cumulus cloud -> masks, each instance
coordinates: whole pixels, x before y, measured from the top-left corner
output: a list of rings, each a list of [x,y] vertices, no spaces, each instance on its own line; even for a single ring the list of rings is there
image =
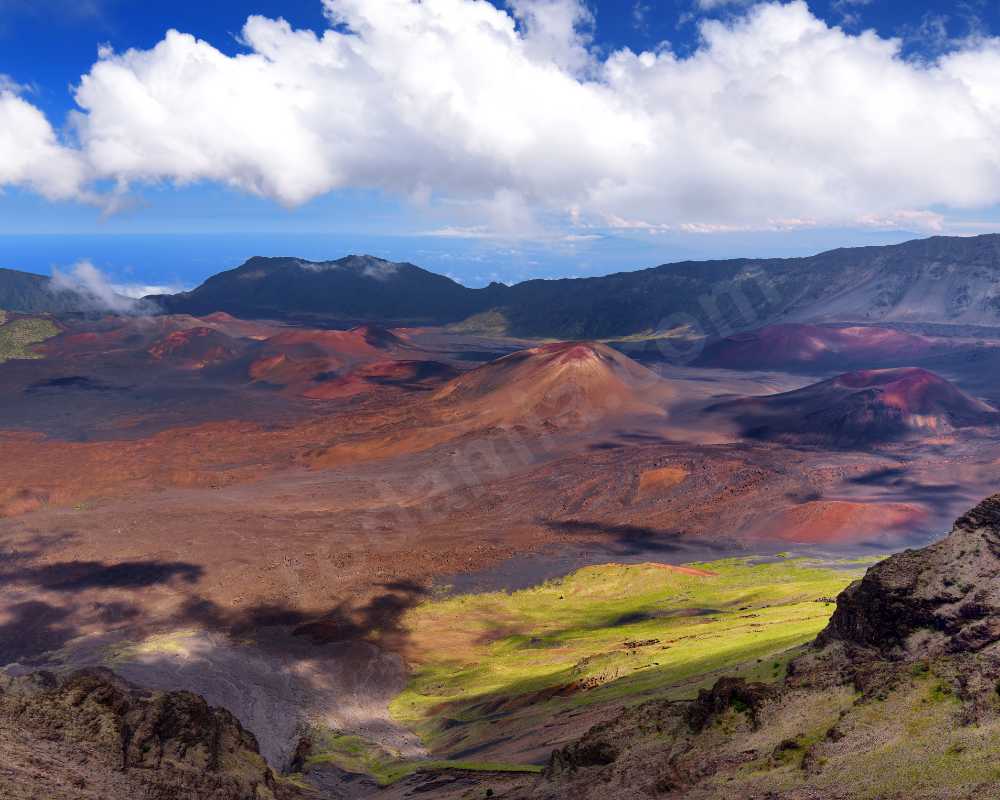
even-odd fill
[[[804,225],[880,225],[889,220],[934,231],[941,218],[928,209],[983,207],[1000,202],[1000,91],[994,77],[1000,67],[1000,39],[979,37],[929,63],[904,59],[900,41],[830,26],[812,14],[805,2],[764,3],[700,25],[700,44],[691,55],[623,50],[602,57],[590,45],[594,19],[580,0],[512,0],[507,11],[480,0],[323,0],[330,27],[321,33],[293,29],[286,21],[250,16],[241,34],[246,51],[232,57],[189,35],[171,30],[153,49],[105,51],[76,87],[75,148],[64,147],[40,112],[10,90],[0,94],[0,183],[26,184],[52,197],[70,196],[96,177],[129,184],[213,181],[293,206],[339,188],[375,188],[458,213],[446,225],[474,231],[527,226],[559,214],[573,228],[626,227],[648,231],[780,229]],[[698,0],[704,8],[721,0]]]
[[[154,312],[150,304],[139,299],[139,287],[113,285],[104,273],[90,262],[85,260],[76,263],[67,272],[54,268],[50,284],[52,291],[59,293],[70,293],[75,296],[81,309],[96,311],[108,311],[120,314],[142,315]]]
[[[52,200],[81,198],[86,177],[85,166],[81,154],[60,144],[54,130],[42,112],[20,96],[25,88],[6,76],[0,74],[0,188],[6,185],[19,186],[31,189]]]

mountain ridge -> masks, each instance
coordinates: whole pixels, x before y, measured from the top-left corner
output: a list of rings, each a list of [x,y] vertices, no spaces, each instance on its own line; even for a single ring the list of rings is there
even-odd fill
[[[0,268],[0,309],[29,313],[60,313],[77,310],[84,304],[73,293],[54,290],[50,277],[8,268]]]
[[[313,262],[295,258],[254,258],[184,294],[150,297],[168,312],[207,313],[220,310],[249,316],[318,316],[345,323],[364,319],[392,325],[451,324],[485,312],[498,312],[512,335],[585,339],[635,335],[689,328],[701,336],[715,338],[777,322],[800,321],[881,322],[1000,326],[1000,235],[990,234],[976,237],[931,237],[894,245],[840,248],[806,257],[685,261],[588,278],[533,279],[509,286],[495,283],[472,289],[412,264],[354,255],[333,261]]]
[[[256,256],[237,267],[215,274],[194,289],[176,294],[147,296],[164,312],[200,315],[224,312],[247,318],[279,319],[345,327],[367,321],[392,326],[433,326],[459,323],[489,312],[505,334],[527,337],[574,339],[613,339],[617,337],[651,337],[671,331],[689,334],[688,339],[719,339],[739,332],[782,323],[919,324],[1000,328],[1000,233],[974,237],[929,237],[894,245],[839,248],[808,256],[788,258],[746,258],[679,262],[586,278],[533,279],[512,285],[494,283],[474,289],[411,263],[355,254],[328,261]],[[52,291],[48,277],[0,270],[0,309],[61,312],[75,310],[72,296]],[[682,360],[695,354],[680,349],[673,355]],[[661,350],[675,340],[660,338]]]

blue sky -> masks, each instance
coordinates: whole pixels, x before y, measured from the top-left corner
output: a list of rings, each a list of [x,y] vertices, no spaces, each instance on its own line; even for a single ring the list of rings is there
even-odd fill
[[[121,79],[96,73],[87,109],[74,94],[100,57],[113,61],[131,48],[150,52],[172,28],[205,41],[224,59],[264,50],[281,31],[268,27],[253,38],[242,29],[249,15],[285,20],[296,30],[353,32],[392,24],[343,2],[345,20],[331,22],[319,0],[219,0],[209,3],[180,0],[0,0],[0,75],[51,127],[61,156],[82,173],[78,181],[54,189],[44,168],[28,166],[0,185],[0,265],[42,271],[88,257],[120,281],[189,285],[258,251],[328,258],[358,250],[413,261],[472,284],[540,276],[599,274],[685,258],[799,254],[844,244],[881,243],[937,233],[979,233],[1000,218],[991,179],[971,157],[952,164],[926,164],[926,154],[962,141],[952,129],[938,132],[912,154],[912,171],[949,170],[956,179],[942,183],[931,175],[867,204],[886,182],[911,183],[905,162],[892,168],[871,165],[905,144],[913,112],[899,109],[899,131],[889,131],[869,158],[855,158],[849,141],[840,156],[796,119],[785,150],[762,148],[740,166],[705,179],[703,170],[684,171],[685,162],[711,164],[745,147],[737,127],[745,123],[762,142],[775,138],[754,108],[721,135],[708,154],[698,149],[698,135],[677,138],[637,163],[618,163],[597,137],[578,164],[549,141],[523,143],[527,136],[543,141],[559,115],[538,128],[515,129],[509,139],[491,139],[474,125],[439,149],[413,133],[413,119],[388,119],[382,106],[412,95],[412,87],[370,83],[358,68],[349,84],[327,79],[306,86],[333,114],[341,102],[372,102],[372,119],[387,125],[389,144],[367,153],[363,134],[338,141],[319,157],[284,153],[297,128],[281,128],[250,151],[226,152],[225,142],[213,144],[222,166],[181,163],[200,133],[177,126],[170,154],[163,155],[144,121],[131,118]],[[808,12],[775,14],[770,23],[745,24],[754,4],[721,0],[600,1],[576,9],[576,39],[561,30],[531,43],[534,67],[544,61],[564,79],[599,88],[582,100],[605,103],[609,83],[614,102],[596,107],[618,109],[644,71],[636,62],[625,67],[635,73],[619,83],[600,74],[616,51],[670,53],[679,64],[706,49],[706,19],[742,31],[716,40],[713,70],[738,69],[747,46],[766,50],[805,18],[841,28],[836,39],[821,32],[807,48],[842,47],[849,54],[814,66],[815,96],[830,91],[824,72],[851,72],[853,52],[864,65],[863,36],[900,40],[900,51],[878,63],[907,65],[907,91],[922,92],[951,114],[935,62],[956,53],[973,52],[971,67],[957,60],[945,73],[970,83],[993,81],[982,45],[1000,29],[1000,4],[838,0],[808,4]],[[670,89],[649,89],[641,102],[643,115],[665,105],[698,103],[704,92],[675,84],[699,80],[719,92],[717,77],[672,68]],[[544,27],[540,10],[571,10],[578,0],[522,0],[517,24],[526,37]],[[183,97],[168,111],[176,116],[212,113],[212,91],[229,96],[223,75],[185,106]],[[464,101],[491,98],[504,69],[484,64]],[[303,151],[343,127],[322,113],[304,123]],[[649,142],[649,132],[676,132],[679,115],[636,132],[619,150]],[[839,157],[845,160],[810,193],[793,186]],[[276,57],[282,81],[297,80],[290,43]],[[164,74],[144,75],[142,63],[123,64],[155,89]],[[799,159],[789,170],[755,168],[782,159],[787,151]],[[483,149],[505,150],[514,141],[519,149],[513,163]],[[574,176],[602,157],[609,161],[584,181]],[[422,167],[397,181],[410,151]],[[736,199],[749,180],[772,188]],[[834,86],[832,105],[862,90]],[[843,192],[826,204],[813,201],[828,188]],[[646,185],[644,173],[663,169],[660,185]],[[113,149],[127,147],[140,154],[124,163]],[[789,113],[778,96],[767,113]],[[400,166],[380,172],[377,164],[398,159]],[[88,136],[105,143],[103,150],[80,141]],[[750,85],[739,97],[754,97],[761,89]],[[540,87],[537,108],[550,106]],[[571,131],[564,150],[577,148]],[[456,26],[459,43],[469,37]]]

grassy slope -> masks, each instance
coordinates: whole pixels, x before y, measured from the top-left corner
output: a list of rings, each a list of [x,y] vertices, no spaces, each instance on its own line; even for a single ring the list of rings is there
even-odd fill
[[[50,320],[38,318],[19,318],[8,322],[6,312],[0,311],[0,363],[10,360],[21,359],[37,359],[43,357],[31,346],[45,341],[57,335],[60,331]]]
[[[795,648],[813,639],[834,609],[831,601],[867,564],[845,564],[838,570],[792,559],[757,565],[749,559],[730,559],[692,566],[707,574],[683,573],[653,564],[586,567],[563,579],[518,592],[461,596],[427,601],[409,612],[403,622],[410,636],[411,683],[390,707],[395,719],[418,733],[440,761],[409,761],[359,737],[334,731],[314,730],[310,766],[326,764],[369,775],[386,786],[420,769],[463,769],[481,771],[538,770],[534,765],[469,761],[461,752],[506,736],[537,729],[558,714],[600,704],[613,708],[655,697],[691,697],[721,673],[742,674],[756,680],[778,680]]]
[[[585,568],[562,580],[524,591],[459,597],[427,603],[415,608],[406,619],[413,640],[412,681],[392,705],[393,716],[419,733],[432,750],[457,751],[477,744],[497,715],[522,718],[524,727],[567,707],[655,696],[690,696],[712,679],[710,674],[744,665],[758,678],[781,675],[784,662],[778,655],[812,639],[825,624],[834,606],[827,602],[859,574],[853,571],[818,568],[797,560],[755,565],[741,558],[699,565],[713,576],[682,574],[654,565],[608,565]]]
[[[451,333],[459,333],[502,337],[508,335],[509,323],[501,311],[492,310],[475,314],[462,321],[446,326]]]
[[[533,589],[432,600],[415,608],[403,620],[411,639],[411,682],[390,708],[395,718],[417,732],[432,751],[444,757],[507,736],[539,728],[554,715],[597,704],[613,707],[654,697],[686,697],[712,682],[720,670],[768,681],[781,677],[792,649],[812,639],[827,622],[834,597],[862,570],[821,568],[796,559],[756,565],[746,558],[695,565],[708,574],[688,574],[651,564],[594,566]],[[311,764],[330,763],[390,783],[419,768],[512,769],[525,766],[458,761],[408,762],[358,737],[317,730]]]
[[[381,748],[377,745],[360,737],[333,732],[313,731],[313,740],[316,754],[308,759],[308,767],[314,767],[325,763],[329,763],[349,772],[369,775],[383,786],[390,785],[415,772],[423,770],[448,770],[486,772],[515,772],[536,773],[542,770],[532,765],[523,765],[446,759],[417,761],[400,759],[397,755]]]
[[[740,559],[701,565],[717,573],[715,577],[684,576],[647,565],[589,567],[561,581],[523,592],[434,600],[411,611],[407,621],[421,653],[409,687],[392,708],[438,748],[458,731],[462,747],[500,735],[498,729],[513,719],[516,728],[541,725],[563,710],[586,704],[688,696],[722,672],[780,679],[790,646],[805,643],[825,622],[833,606],[816,600],[833,596],[861,571],[815,568],[800,560],[756,566]],[[694,764],[716,760],[725,766],[691,792],[702,800],[769,795],[846,797],[862,800],[994,796],[982,788],[999,785],[1000,768],[994,756],[1000,744],[1000,687],[979,720],[968,720],[956,693],[964,667],[945,660],[917,664],[891,689],[866,699],[850,685],[790,691],[759,728],[732,709],[696,738],[689,761]],[[329,761],[391,783],[418,769],[513,770],[519,765],[450,761],[403,762],[355,737],[331,736],[313,762]],[[619,678],[565,695],[540,692],[538,688],[565,685],[565,677],[589,673],[593,663],[622,665]],[[660,728],[631,727],[641,751],[637,763],[656,762],[664,749]],[[660,637],[660,643],[629,651],[624,641]],[[623,625],[613,624],[638,611],[661,615]],[[687,616],[670,613],[689,608],[714,609],[709,615]],[[585,662],[582,670],[565,670],[574,657]]]

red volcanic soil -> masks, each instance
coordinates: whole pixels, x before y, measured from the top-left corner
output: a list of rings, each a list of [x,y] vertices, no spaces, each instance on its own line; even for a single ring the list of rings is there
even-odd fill
[[[316,383],[302,391],[303,396],[312,399],[337,399],[372,391],[377,387],[396,387],[401,389],[426,391],[455,376],[457,371],[449,365],[434,361],[423,361],[403,360],[401,361],[382,361],[364,365],[342,376]]]
[[[991,425],[1000,422],[1000,414],[990,406],[966,394],[948,381],[929,371],[917,368],[881,369],[848,373],[792,392],[766,397],[722,403],[715,410],[728,412],[742,425],[744,435],[754,438],[788,438],[844,445],[861,445],[891,440],[914,434],[930,435],[944,433],[960,428]]]
[[[207,327],[196,327],[173,332],[154,343],[147,351],[153,360],[168,363],[188,369],[199,369],[230,360],[238,356],[242,349],[238,341],[217,330]]]
[[[59,336],[46,342],[42,347],[46,355],[55,358],[71,357],[80,354],[101,353],[121,350],[145,343],[150,343],[157,338],[173,331],[175,327],[164,327],[164,319],[157,318],[156,323],[137,325],[135,321],[113,318],[81,331],[71,326]]]
[[[315,469],[418,452],[456,439],[519,427],[539,432],[580,431],[609,420],[661,417],[674,392],[670,384],[624,355],[604,345],[585,343],[556,343],[516,352],[468,371],[449,381],[415,407],[406,405],[397,407],[401,424],[380,424],[377,435],[317,447],[302,457],[301,462]],[[356,394],[358,382],[370,385],[374,379],[363,370],[332,380],[328,393],[321,385],[310,389],[310,397],[330,399]],[[384,385],[393,382],[375,377]]]
[[[770,540],[775,539],[802,543],[843,545],[878,539],[891,541],[893,534],[908,530],[918,529],[928,516],[927,512],[918,506],[905,503],[875,503],[817,500],[790,507],[782,510],[758,526],[753,535]]]
[[[356,327],[346,331],[334,331],[307,329],[289,329],[267,340],[266,344],[273,348],[301,348],[323,353],[342,359],[377,356],[391,349],[407,347],[408,342],[391,331],[377,326],[367,325]]]
[[[60,336],[46,343],[44,352],[54,357],[69,357],[79,354],[91,354],[158,349],[166,356],[173,350],[184,347],[183,336],[168,342],[171,335],[196,330],[201,332],[195,336],[207,336],[209,331],[218,334],[216,341],[245,339],[262,340],[274,335],[280,329],[263,323],[241,321],[226,314],[217,313],[201,318],[185,315],[165,315],[153,317],[107,317],[96,323],[89,320],[84,322],[69,320],[65,323],[67,330]]]
[[[288,387],[295,393],[314,398],[346,397],[364,390],[365,382],[360,379],[352,381],[348,376],[360,365],[412,357],[414,348],[407,338],[375,325],[362,325],[343,332],[308,329],[290,329],[267,339],[263,344],[261,353],[249,366],[249,376],[255,380]],[[332,383],[336,378],[343,381],[340,390]],[[313,385],[313,381],[320,381],[319,385]]]
[[[97,351],[109,349],[113,346],[120,346],[123,340],[128,336],[128,332],[123,327],[115,330],[103,332],[90,331],[75,333],[66,333],[43,344],[41,350],[49,355],[60,356],[89,351]]]
[[[248,369],[248,375],[252,380],[278,386],[295,387],[310,383],[316,376],[335,371],[342,367],[341,361],[323,356],[297,356],[283,352],[269,351],[253,360]]]
[[[802,324],[781,324],[734,335],[708,345],[695,363],[700,366],[752,370],[762,369],[777,370],[800,368],[842,368],[857,365],[906,364],[930,353],[937,347],[935,342],[925,337],[885,328],[856,326],[839,328]]]
[[[596,343],[554,343],[516,352],[465,373],[444,386],[433,396],[442,419],[468,419],[490,424],[523,424],[535,422],[546,425],[577,424],[616,414],[663,414],[661,405],[672,395],[669,385],[652,372],[612,348]]]
[[[926,426],[935,427],[934,419],[941,420],[955,427],[973,426],[990,422],[997,411],[985,403],[967,395],[950,382],[931,372],[917,368],[901,368],[895,369],[858,371],[839,376],[826,384],[835,389],[845,389],[850,392],[864,391],[877,393],[879,401],[886,406],[897,409],[919,427],[925,427],[920,418],[932,418]]]
[[[254,321],[242,320],[224,312],[216,312],[197,319],[204,326],[212,327],[232,337],[247,338],[257,340],[262,340],[274,335],[277,330],[276,326]]]

